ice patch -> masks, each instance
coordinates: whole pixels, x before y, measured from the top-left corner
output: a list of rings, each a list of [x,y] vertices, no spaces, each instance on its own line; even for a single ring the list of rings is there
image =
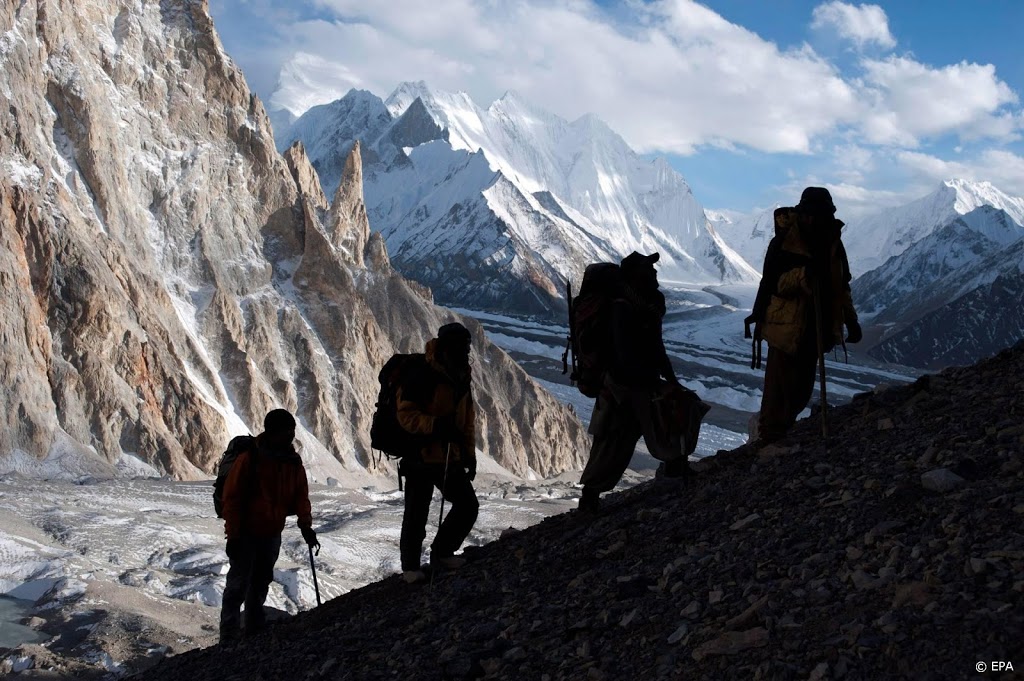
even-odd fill
[[[11,598],[34,603],[40,601],[56,587],[63,580],[54,578],[31,580],[23,583],[19,586],[9,590],[3,595]]]

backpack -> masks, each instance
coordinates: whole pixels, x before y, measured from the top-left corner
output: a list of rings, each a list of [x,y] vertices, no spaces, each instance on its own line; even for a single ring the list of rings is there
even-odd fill
[[[400,425],[397,415],[398,403],[397,392],[401,385],[427,368],[426,358],[422,352],[412,354],[395,354],[383,365],[378,377],[380,388],[370,429],[371,447],[393,458],[400,458],[410,453],[418,452],[424,443],[424,436],[409,433]]]
[[[214,507],[218,518],[223,518],[223,493],[227,478],[234,462],[241,453],[254,449],[257,439],[251,435],[241,435],[231,439],[219,462],[217,476],[213,485],[214,489],[213,496]]]
[[[611,302],[623,291],[620,266],[613,263],[594,263],[587,266],[578,294],[574,299],[571,295],[571,288],[567,289],[569,304],[569,337],[563,361],[563,374],[568,371],[566,356],[571,351],[573,357],[570,381],[587,397],[597,397],[603,386],[604,376],[607,371],[611,352]]]

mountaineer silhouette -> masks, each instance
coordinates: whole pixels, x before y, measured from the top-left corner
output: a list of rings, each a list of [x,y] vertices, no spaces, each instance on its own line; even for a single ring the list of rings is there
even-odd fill
[[[778,208],[775,212],[775,235],[770,242],[764,262],[763,274],[751,315],[745,319],[747,326],[754,323],[755,368],[760,366],[760,343],[763,338],[769,345],[762,400],[756,428],[758,439],[764,443],[777,441],[786,435],[813,394],[816,367],[821,369],[822,389],[825,385],[823,356],[838,344],[858,343],[863,337],[851,296],[849,263],[841,237],[842,222],[834,217],[836,210],[828,189],[808,186],[803,192],[798,206]],[[847,339],[842,338],[844,324],[848,332]]]
[[[573,352],[573,380],[584,395],[597,398],[589,430],[594,438],[589,458],[581,478],[583,489],[579,510],[592,513],[600,509],[600,494],[612,489],[622,477],[642,435],[651,454],[662,461],[657,473],[663,478],[684,478],[692,473],[686,456],[694,450],[701,421],[708,408],[693,392],[679,385],[661,335],[666,308],[665,298],[660,290],[655,266],[660,254],[644,255],[633,251],[619,263],[595,263],[586,268],[579,294],[574,300],[568,290],[570,305],[570,335],[566,353]],[[569,363],[563,358],[566,372]]]
[[[313,528],[306,473],[301,459],[293,446],[296,424],[294,417],[283,408],[269,411],[264,420],[264,431],[256,437],[242,436],[233,439],[221,460],[214,495],[218,515],[224,518],[229,568],[222,600],[220,623],[220,640],[222,644],[232,643],[242,635],[240,608],[245,605],[244,633],[248,636],[259,633],[265,626],[264,604],[279,554],[286,517],[296,514],[303,538],[309,546],[320,548]]]
[[[430,568],[460,568],[465,559],[454,555],[469,534],[477,518],[479,505],[472,483],[476,475],[475,432],[475,411],[472,392],[470,363],[471,334],[461,323],[451,323],[440,327],[436,338],[428,341],[423,354],[394,355],[380,371],[381,391],[371,431],[373,447],[399,459],[399,481],[405,479],[405,505],[400,542],[403,577],[408,584],[426,580],[426,573],[421,566],[421,555],[430,503],[435,486],[442,494],[442,505],[438,531],[431,545]],[[447,517],[443,517],[445,500],[453,505]]]

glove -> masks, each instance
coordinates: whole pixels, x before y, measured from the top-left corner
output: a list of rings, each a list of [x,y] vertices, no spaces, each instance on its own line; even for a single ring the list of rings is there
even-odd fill
[[[241,549],[241,540],[237,538],[229,538],[226,543],[225,551],[229,559],[229,560],[238,555]]]
[[[464,464],[465,466],[468,480],[472,481],[475,479],[477,467],[477,462],[475,457],[474,457]]]
[[[847,343],[854,344],[859,343],[863,338],[862,328],[857,321],[847,322],[848,336],[846,340]]]
[[[442,417],[435,417],[432,433],[432,436],[442,442],[457,442],[462,439],[462,434],[456,424],[454,414]]]
[[[309,547],[319,550],[320,548],[320,543],[318,542],[316,532],[311,528],[300,528],[303,538]]]

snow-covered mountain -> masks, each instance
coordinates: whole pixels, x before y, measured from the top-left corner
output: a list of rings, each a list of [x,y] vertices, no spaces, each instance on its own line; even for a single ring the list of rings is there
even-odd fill
[[[874,321],[893,326],[883,340],[869,351],[872,356],[885,361],[929,369],[968,364],[1003,349],[1024,338],[1024,242],[1023,237],[1006,248],[998,248],[982,259],[962,266],[912,294],[904,301],[877,316]]]
[[[987,205],[982,205],[952,220],[914,243],[901,253],[890,258],[881,266],[854,280],[852,286],[854,301],[865,320],[881,329],[883,336],[868,353],[885,361],[932,369],[954,364],[970,363],[1019,340],[1024,333],[1024,315],[1019,296],[1024,287],[1024,278],[1020,273],[1024,251],[1024,229],[1007,211]]]
[[[352,91],[339,101],[310,109],[279,136],[279,148],[301,139],[328,192],[339,177],[340,160],[357,138],[362,143],[366,160],[365,189],[370,223],[385,236],[394,265],[405,274],[431,287],[439,301],[480,309],[542,313],[560,309],[565,277],[578,279],[587,262],[618,259],[632,251],[661,251],[661,279],[694,284],[755,281],[757,274],[715,231],[683,178],[662,159],[644,160],[599,119],[589,115],[570,122],[533,106],[511,91],[483,110],[465,94],[434,91],[422,83],[404,83],[384,101],[367,92]]]
[[[958,217],[986,205],[1002,210],[1018,225],[1024,225],[1024,198],[1009,196],[988,182],[976,182],[960,179],[945,180],[932,194],[899,207],[890,208],[850,221],[844,231],[844,239],[854,275],[865,273],[882,265],[891,257],[901,254],[913,244],[952,222]]]
[[[276,152],[266,112],[222,47],[204,1],[80,0],[72,4],[0,3],[0,333],[0,475],[13,471],[42,477],[115,475],[119,464],[137,457],[161,473],[188,480],[208,476],[230,435],[257,430],[269,408],[286,407],[296,414],[304,457],[313,477],[363,484],[374,465],[368,437],[380,367],[393,352],[419,351],[437,327],[456,316],[434,305],[428,293],[392,270],[381,235],[371,234],[363,198],[361,149],[353,146],[337,159],[338,175],[330,207],[301,144]],[[538,386],[469,319],[473,333],[480,450],[514,473],[548,475],[580,466],[588,442],[577,417]]]
[[[957,218],[914,244],[901,254],[890,258],[881,266],[856,279],[852,284],[854,299],[862,316],[870,318],[881,314],[881,319],[895,323],[912,317],[914,308],[920,305],[921,296],[926,296],[938,281],[957,270],[966,269],[974,273],[979,262],[1024,237],[1024,228],[1016,223],[1005,211],[985,205]]]
[[[755,270],[760,271],[770,241],[774,234],[774,211],[781,203],[770,208],[746,213],[729,210],[707,210],[706,213],[718,235],[740,255]]]

